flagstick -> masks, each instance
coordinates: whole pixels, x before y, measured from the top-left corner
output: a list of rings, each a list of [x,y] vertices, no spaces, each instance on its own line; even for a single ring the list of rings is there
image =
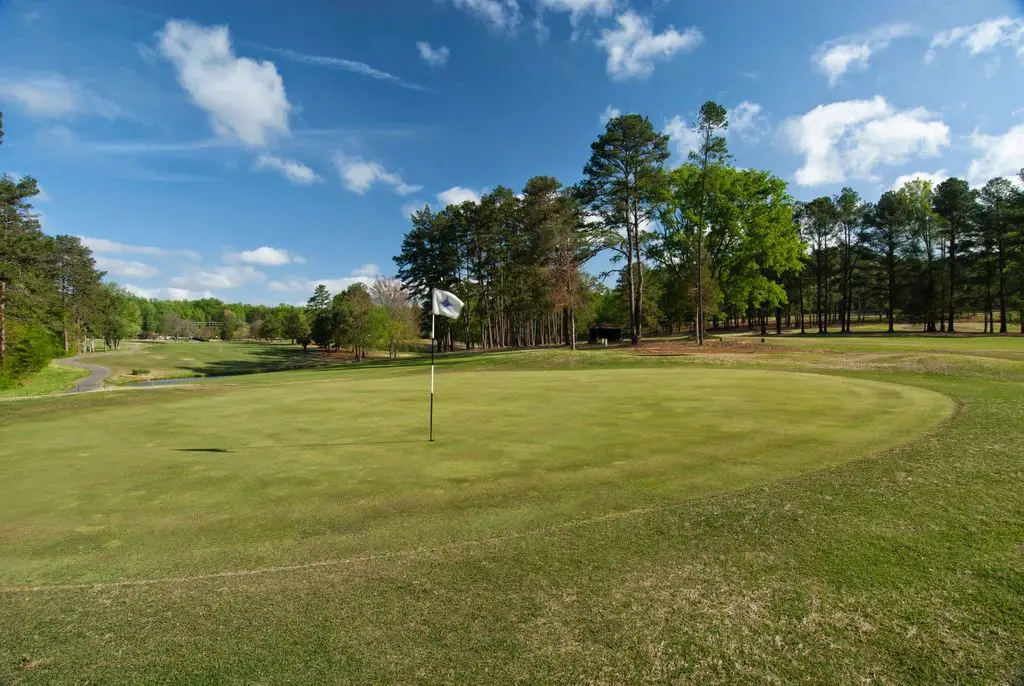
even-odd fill
[[[431,325],[431,378],[430,389],[429,432],[429,441],[434,442],[432,429],[433,425],[434,386],[435,342],[435,316],[432,312]]]

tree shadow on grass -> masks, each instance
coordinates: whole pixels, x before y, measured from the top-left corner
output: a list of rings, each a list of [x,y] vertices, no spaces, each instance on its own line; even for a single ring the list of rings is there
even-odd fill
[[[198,363],[183,368],[205,377],[222,377],[286,371],[328,371],[339,372],[372,369],[424,368],[429,365],[429,357],[425,355],[395,359],[365,359],[357,362],[346,352],[328,354],[320,350],[303,351],[298,347],[282,345],[264,347],[251,353],[246,359],[226,360]],[[459,350],[439,355],[436,360],[436,366],[443,367],[457,363],[466,358],[484,356],[493,351],[472,350],[468,351]]]
[[[297,347],[281,345],[264,347],[252,352],[245,359],[225,360],[198,363],[183,368],[203,376],[232,376],[273,372],[304,370],[330,370],[337,371],[370,367],[399,367],[423,365],[425,360],[421,357],[392,360],[385,359],[356,361],[346,352],[327,354],[319,350],[303,351]]]

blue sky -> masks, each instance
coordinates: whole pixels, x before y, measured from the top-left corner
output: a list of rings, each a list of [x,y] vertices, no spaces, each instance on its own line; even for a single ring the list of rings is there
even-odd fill
[[[766,168],[790,181],[795,197],[812,198],[850,184],[872,200],[906,174],[959,175],[976,184],[1024,166],[1024,17],[1020,3],[1007,0],[808,2],[804,0],[691,2],[687,0],[292,0],[0,0],[0,102],[6,129],[0,172],[36,175],[46,193],[37,204],[48,232],[85,236],[111,278],[139,293],[175,298],[212,294],[227,301],[302,302],[318,281],[336,290],[357,279],[392,273],[410,206],[470,198],[500,183],[519,189],[532,174],[553,174],[568,184],[577,181],[603,117],[615,112],[641,112],[671,136],[677,162],[685,157],[694,112],[712,98],[731,110],[730,147],[739,166]]]

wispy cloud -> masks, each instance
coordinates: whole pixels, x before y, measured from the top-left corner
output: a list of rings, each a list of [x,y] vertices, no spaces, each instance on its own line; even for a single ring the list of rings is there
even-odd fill
[[[124,260],[97,255],[95,259],[96,264],[99,269],[106,272],[111,275],[116,276],[134,278],[149,278],[159,274],[159,270],[155,267],[151,265],[136,261]]]
[[[108,119],[122,118],[127,116],[126,112],[114,103],[98,95],[85,86],[58,73],[47,72],[27,75],[0,75],[0,102],[4,101],[15,104],[31,115],[50,118],[58,118],[79,115],[95,116]]]
[[[833,87],[844,74],[853,69],[867,70],[871,56],[888,48],[893,40],[912,35],[918,31],[914,26],[907,24],[887,24],[876,28],[865,34],[848,36],[832,40],[821,45],[812,57],[812,61],[817,69],[828,78],[829,87]]]
[[[493,31],[514,34],[522,20],[522,15],[517,0],[451,0],[453,6],[476,17],[482,21]]]
[[[201,257],[195,250],[169,249],[151,246],[132,245],[100,238],[80,236],[82,243],[95,253],[109,255],[141,255],[167,257],[180,257],[191,260],[200,261]]]
[[[242,266],[221,266],[208,269],[193,269],[184,274],[172,278],[169,283],[175,287],[189,289],[234,289],[252,283],[260,283],[266,280],[266,275],[249,265]]]
[[[295,160],[287,159],[265,153],[259,157],[254,164],[254,168],[258,170],[271,170],[277,172],[293,183],[299,185],[311,185],[324,180],[308,166]]]
[[[356,283],[371,284],[377,277],[381,276],[381,271],[377,264],[367,263],[356,268],[347,276],[333,277],[318,279],[309,279],[302,277],[293,277],[269,282],[267,288],[272,291],[297,293],[302,292],[312,293],[318,285],[324,285],[331,293],[339,293]]]
[[[295,62],[354,73],[390,83],[408,89],[427,93],[429,89],[421,85],[409,82],[391,73],[377,69],[365,63],[336,57],[307,54],[284,48],[279,48],[255,44],[250,44],[254,47],[270,52]]]
[[[302,264],[306,262],[305,258],[288,250],[266,246],[262,246],[256,249],[226,254],[225,261],[232,263],[240,262],[250,264],[265,266],[280,266],[290,264]]]
[[[432,67],[441,67],[447,64],[450,57],[450,51],[448,47],[442,45],[436,48],[432,47],[428,42],[422,41],[415,43],[420,57]]]
[[[960,44],[971,56],[991,52],[1000,47],[1016,48],[1018,56],[1024,57],[1024,19],[1015,19],[1005,16],[969,25],[961,26],[935,34],[925,57],[925,62],[932,62],[937,56],[938,49]]]
[[[334,158],[335,163],[342,181],[347,189],[357,194],[362,195],[374,185],[379,182],[392,187],[398,195],[408,195],[422,190],[422,186],[418,185],[407,184],[398,173],[387,171],[380,163],[365,160],[360,157],[349,157],[340,152],[336,152]]]

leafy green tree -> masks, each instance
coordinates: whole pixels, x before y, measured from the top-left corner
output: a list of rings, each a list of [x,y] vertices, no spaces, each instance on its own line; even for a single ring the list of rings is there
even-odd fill
[[[948,296],[948,333],[954,333],[955,307],[956,299],[958,252],[973,230],[978,213],[977,194],[963,179],[950,178],[940,184],[936,189],[933,202],[936,214],[942,218],[948,245],[947,256],[949,271]]]
[[[614,251],[616,258],[625,260],[624,274],[629,297],[630,339],[635,346],[642,337],[644,275],[643,254],[644,230],[656,217],[658,201],[663,194],[664,179],[663,166],[669,157],[668,136],[656,132],[648,118],[635,114],[627,114],[609,120],[605,131],[591,144],[591,157],[584,169],[584,179],[579,188],[581,198],[596,221],[592,224],[596,247]]]
[[[413,324],[416,320],[415,307],[410,303],[408,294],[403,289],[400,281],[393,279],[377,278],[369,290],[372,303],[376,309],[375,318],[376,331],[374,338],[384,342],[389,352],[389,358],[393,359],[397,357],[398,345],[414,336]]]
[[[277,313],[271,312],[263,322],[260,328],[260,338],[267,341],[271,341],[279,339],[283,336],[283,323],[280,317]]]
[[[371,297],[363,283],[355,283],[334,297],[331,306],[333,327],[331,339],[337,349],[343,346],[351,347],[357,360],[365,357],[367,347],[373,342],[373,336],[376,328]]]
[[[577,197],[567,192],[556,178],[548,176],[535,176],[528,180],[522,192],[521,211],[522,220],[527,233],[533,237],[531,261],[539,269],[538,280],[541,287],[535,297],[535,302],[550,301],[550,307],[561,309],[566,329],[564,339],[573,350],[576,346],[576,308],[581,304],[581,266],[594,255]],[[548,282],[546,289],[543,284],[544,276]]]
[[[1007,333],[1007,279],[1011,248],[1022,217],[1015,206],[1021,194],[1008,179],[996,178],[989,181],[980,191],[979,198],[981,206],[980,225],[986,244],[992,248],[995,253],[995,269],[997,281],[997,294],[999,306],[999,333]]]
[[[310,325],[310,339],[322,348],[327,349],[332,344],[333,326],[331,307],[331,296],[325,285],[319,284],[310,298],[307,302],[306,310]]]
[[[842,332],[849,332],[852,313],[852,304],[853,274],[857,263],[858,249],[864,238],[863,224],[869,209],[861,199],[858,193],[851,188],[845,186],[833,201],[836,210],[837,234],[840,251],[840,271],[841,277],[840,290],[839,315]]]
[[[96,271],[95,263],[90,252],[77,237],[62,235],[53,239],[50,266],[51,273],[56,285],[58,299],[56,304],[63,331],[63,345],[65,353],[70,351],[70,343],[69,332],[74,331],[84,334],[87,322],[94,309],[102,275]]]
[[[694,129],[700,138],[700,145],[698,150],[690,152],[690,158],[699,168],[700,192],[697,201],[697,219],[694,226],[696,238],[695,262],[696,272],[695,276],[696,292],[695,332],[698,344],[702,345],[704,341],[705,322],[704,313],[704,245],[705,223],[713,208],[709,207],[714,196],[709,196],[709,180],[718,168],[725,163],[729,156],[725,136],[719,134],[728,128],[727,112],[724,107],[712,101],[707,101],[701,106]]]
[[[230,310],[225,310],[222,315],[219,331],[219,336],[222,341],[230,341],[236,336],[242,324],[236,314]]]
[[[285,316],[283,326],[283,332],[284,336],[301,345],[306,349],[311,341],[311,333],[310,326],[305,310],[298,308],[293,308],[288,311]]]
[[[869,214],[871,226],[868,234],[871,245],[878,253],[884,256],[887,279],[886,284],[888,333],[894,333],[894,315],[897,286],[896,281],[897,258],[906,245],[910,234],[910,229],[913,219],[913,208],[907,195],[896,191],[886,191]]]
[[[137,303],[131,294],[111,283],[104,283],[98,295],[98,331],[107,346],[117,350],[122,340],[137,336],[142,328],[142,314]]]
[[[939,246],[941,242],[939,222],[933,207],[933,191],[931,182],[923,179],[916,179],[906,183],[899,191],[904,200],[912,227],[912,246],[924,255],[925,266],[919,290],[924,293],[924,330],[929,333],[938,331],[937,324],[940,318],[937,271],[939,266]]]
[[[818,333],[827,335],[830,309],[831,275],[831,262],[830,248],[836,233],[838,213],[832,199],[828,197],[819,197],[805,204],[803,210],[804,234],[810,244],[813,256],[816,286]]]
[[[23,331],[42,324],[39,314],[47,309],[50,290],[46,287],[45,266],[49,259],[50,241],[42,232],[38,220],[32,212],[31,198],[39,194],[37,182],[32,177],[22,177],[18,182],[6,174],[0,177],[0,374],[4,373],[8,345],[16,342],[12,335],[9,341],[8,319],[10,315],[32,323],[19,328]],[[30,339],[38,344],[46,336],[38,335]]]

